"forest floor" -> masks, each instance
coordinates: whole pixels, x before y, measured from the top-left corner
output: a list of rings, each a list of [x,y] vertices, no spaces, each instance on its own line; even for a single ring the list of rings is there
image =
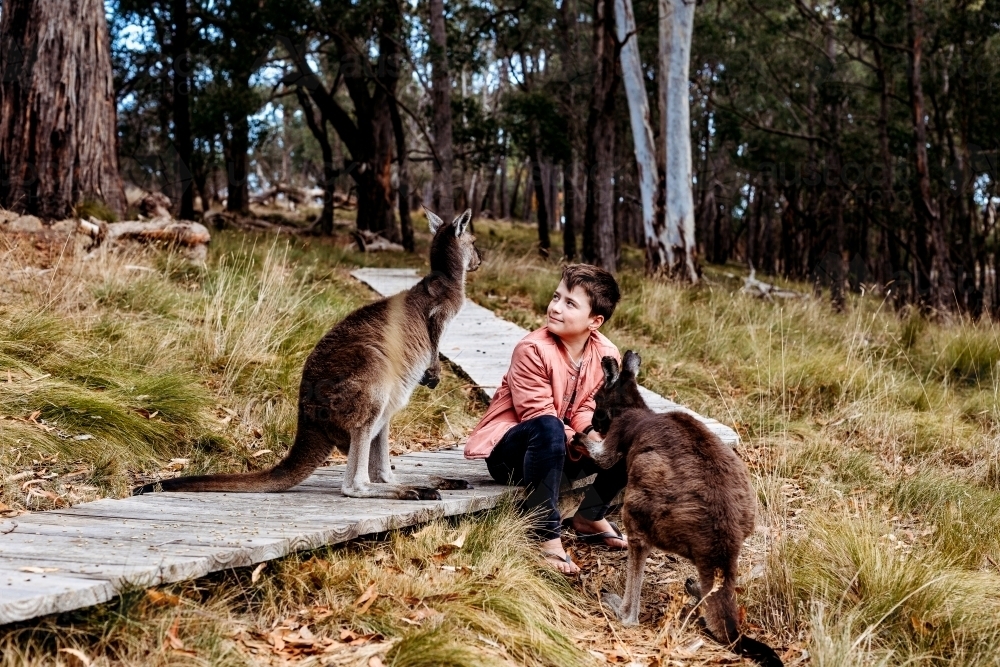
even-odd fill
[[[620,278],[624,299],[604,331],[621,349],[641,352],[643,385],[739,430],[759,500],[758,527],[744,552],[740,593],[748,632],[778,647],[787,665],[1000,665],[1000,331],[994,324],[900,313],[874,294],[853,295],[844,314],[833,313],[826,300],[810,297],[771,304],[739,293],[741,268],[706,266],[704,284],[693,289],[643,276],[641,253],[626,249]],[[346,223],[333,239],[215,232],[206,268],[192,268],[168,253],[147,252],[60,263],[47,274],[24,269],[23,256],[0,258],[0,517],[126,494],[132,485],[158,474],[245,470],[274,464],[294,437],[298,373],[313,344],[334,322],[375,296],[348,275],[356,266],[427,266],[427,224],[418,216],[418,254],[362,254],[354,251]],[[520,517],[507,506],[484,514],[430,524],[174,585],[131,591],[99,607],[0,628],[0,665],[89,664],[457,665],[732,664],[739,660],[699,634],[682,588],[690,565],[658,553],[647,566],[641,626],[625,630],[600,608],[598,591],[623,587],[624,553],[572,544],[584,576],[570,580],[552,573],[535,556]],[[531,225],[476,221],[485,265],[469,277],[468,297],[528,329],[540,326],[561,262],[538,256]],[[391,427],[393,453],[451,445],[465,437],[485,407],[472,386],[449,370],[436,390],[420,389]]]

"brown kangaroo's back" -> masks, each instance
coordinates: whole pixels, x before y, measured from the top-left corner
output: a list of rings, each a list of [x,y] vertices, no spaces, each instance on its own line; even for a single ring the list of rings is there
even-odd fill
[[[467,211],[448,226],[428,212],[432,224],[431,273],[408,291],[371,303],[349,314],[322,337],[305,362],[300,385],[296,439],[285,458],[272,469],[249,473],[203,475],[169,479],[136,488],[134,494],[149,493],[159,486],[165,491],[270,492],[285,490],[300,483],[327,459],[334,446],[348,454],[348,468],[343,487],[345,494],[362,497],[427,498],[441,497],[433,489],[395,485],[388,456],[388,420],[407,403],[417,383],[435,383],[439,341],[444,329],[463,306],[465,273],[478,267],[480,259],[471,235],[465,233],[471,212]],[[453,483],[462,488],[458,479],[441,483]]]
[[[595,428],[605,437],[602,443],[588,446],[599,465],[609,468],[623,456],[627,457],[628,480],[621,512],[629,543],[628,574],[624,601],[608,595],[609,604],[626,624],[637,623],[640,592],[644,563],[652,547],[691,559],[698,571],[700,583],[689,582],[689,591],[700,598],[707,629],[720,642],[768,667],[776,667],[782,664],[776,653],[764,644],[741,635],[738,626],[738,609],[735,592],[739,557],[743,542],[753,531],[757,503],[744,462],[697,418],[684,412],[654,413],[643,402],[636,381],[640,360],[637,354],[627,351],[620,373],[616,361],[609,357],[604,359],[605,383],[596,395]]]

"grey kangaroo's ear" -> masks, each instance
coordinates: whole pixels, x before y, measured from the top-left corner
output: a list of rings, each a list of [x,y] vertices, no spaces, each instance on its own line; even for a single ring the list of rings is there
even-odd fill
[[[429,228],[432,235],[436,233],[440,227],[444,224],[442,219],[438,216],[429,210],[425,208],[424,209],[429,224]]]
[[[455,227],[455,235],[458,237],[465,233],[471,219],[471,209],[467,209],[464,213],[456,217],[453,223]]]
[[[604,386],[607,387],[613,386],[618,379],[619,373],[619,368],[617,360],[614,357],[604,356],[601,363],[605,378]]]
[[[629,372],[633,377],[637,377],[641,361],[640,355],[630,350],[625,353],[623,361],[623,369]]]

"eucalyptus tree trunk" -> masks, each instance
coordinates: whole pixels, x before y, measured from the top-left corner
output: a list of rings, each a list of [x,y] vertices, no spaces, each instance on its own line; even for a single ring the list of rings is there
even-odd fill
[[[615,0],[615,10],[618,42],[622,44],[620,57],[622,69],[622,77],[627,97],[639,185],[646,253],[646,268],[648,273],[654,273],[668,266],[667,249],[667,237],[662,223],[658,225],[655,205],[657,182],[657,167],[653,132],[651,127],[648,103],[638,46],[638,38],[632,4],[632,0]]]
[[[430,0],[430,10],[432,81],[433,129],[435,150],[433,204],[436,213],[445,221],[450,221],[454,217],[453,184],[452,177],[453,165],[452,121],[451,112],[451,85],[447,57],[447,44],[443,0]]]
[[[194,199],[195,191],[193,186],[192,159],[193,148],[190,111],[190,88],[189,23],[187,0],[172,0],[172,21],[174,25],[171,47],[171,55],[173,74],[173,106],[174,138],[177,154],[177,181],[180,192],[178,218],[186,220],[194,218]]]
[[[695,254],[694,201],[692,186],[692,168],[690,113],[688,84],[691,47],[693,32],[695,3],[682,0],[659,0],[660,42],[661,97],[664,111],[662,115],[665,165],[665,225],[667,272],[695,283],[699,280]]]
[[[580,211],[578,193],[580,157],[579,144],[579,124],[575,110],[576,97],[573,82],[575,77],[577,46],[577,13],[576,0],[563,0],[560,7],[559,20],[562,76],[563,80],[562,101],[566,114],[566,125],[570,148],[568,159],[564,162],[562,171],[563,175],[564,209],[565,223],[563,227],[563,255],[567,261],[575,260],[577,252],[577,242],[576,235],[579,228],[578,220]]]
[[[614,0],[596,0],[595,7],[593,49],[595,67],[587,125],[587,143],[585,161],[587,188],[587,199],[584,221],[583,250],[584,260],[612,272],[617,268],[615,245],[614,212],[614,190],[613,185],[615,150],[615,95],[619,80],[616,65],[614,22]]]
[[[916,172],[913,184],[913,206],[917,232],[921,237],[918,250],[923,256],[917,265],[921,273],[918,296],[926,305],[938,308],[946,308],[953,297],[954,287],[942,219],[930,187],[929,161],[927,151],[927,127],[922,84],[923,20],[919,0],[907,0],[910,40],[908,78],[913,126],[914,151]]]
[[[0,18],[0,206],[48,219],[69,218],[75,205],[87,200],[101,201],[119,216],[125,213],[126,203],[118,168],[115,98],[105,8],[102,0],[80,0],[74,3],[44,2],[40,0],[5,0]]]
[[[327,132],[325,119],[317,120],[313,111],[313,106],[304,88],[296,87],[296,93],[307,125],[320,146],[323,159],[323,166],[322,185],[324,193],[323,206],[318,222],[318,229],[321,234],[329,236],[333,234],[334,220],[334,204],[335,184],[339,171],[335,166],[332,146]]]
[[[543,173],[543,165],[540,151],[536,149],[531,165],[531,177],[537,204],[537,215],[539,246],[539,252],[546,257],[549,253],[550,243],[549,210]]]

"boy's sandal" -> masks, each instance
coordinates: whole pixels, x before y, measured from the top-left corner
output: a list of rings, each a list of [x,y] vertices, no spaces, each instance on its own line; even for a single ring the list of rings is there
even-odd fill
[[[611,527],[613,532],[591,533],[583,533],[573,529],[577,539],[588,544],[604,543],[605,539],[613,539],[624,540],[626,539],[615,522],[609,521]],[[562,522],[563,527],[572,529],[572,518],[568,518]],[[610,547],[613,548],[621,548],[619,547]]]
[[[574,561],[572,559],[568,553],[560,554],[556,552],[546,551],[541,551],[540,554],[545,558],[553,558],[565,562],[565,563],[575,565]],[[577,574],[575,573],[566,573],[569,574]]]

